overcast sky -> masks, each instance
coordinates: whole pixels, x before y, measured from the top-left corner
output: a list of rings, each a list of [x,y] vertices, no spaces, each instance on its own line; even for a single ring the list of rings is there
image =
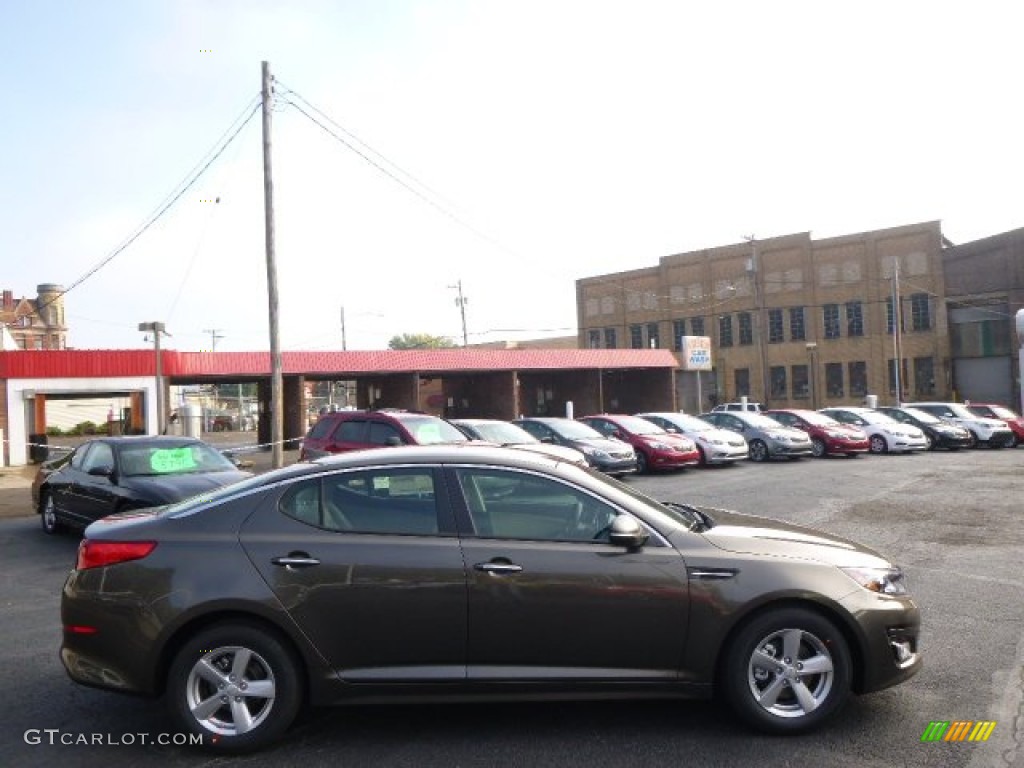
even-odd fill
[[[38,283],[74,284],[102,262],[152,214],[259,94],[261,60],[268,60],[279,84],[273,136],[281,336],[284,350],[340,350],[343,306],[349,350],[383,348],[395,333],[463,334],[453,285],[462,280],[470,342],[575,334],[575,278],[656,265],[662,255],[804,231],[817,238],[940,219],[946,236],[959,243],[1023,226],[1019,187],[1023,177],[1020,39],[1024,11],[1019,2],[669,2],[570,0],[153,0],[149,2],[2,0],[0,35],[6,78],[0,134],[2,287],[33,298]],[[198,182],[133,244],[65,296],[71,347],[128,348],[146,346],[138,323],[163,320],[171,334],[164,345],[183,350],[209,349],[216,330],[218,351],[269,349],[260,120],[258,112]],[[288,89],[380,153],[416,195],[337,141],[287,102]]]

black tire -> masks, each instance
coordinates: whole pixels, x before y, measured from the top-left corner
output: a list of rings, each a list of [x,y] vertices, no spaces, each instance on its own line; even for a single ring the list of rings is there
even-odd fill
[[[49,535],[55,535],[64,531],[66,527],[57,515],[52,497],[49,492],[43,491],[41,493],[39,509],[42,530]]]
[[[701,446],[697,445],[697,449],[699,454],[699,466],[704,467],[708,467],[709,465],[706,454],[704,450]]]
[[[827,448],[825,443],[821,438],[815,437],[811,439],[813,456],[817,458],[823,458],[827,456]]]
[[[883,454],[889,452],[889,448],[886,439],[880,435],[871,435],[869,439],[869,451],[874,454]]]
[[[926,442],[926,450],[932,451],[936,450],[936,442],[934,438],[926,432],[924,434]]]
[[[643,451],[637,449],[636,453],[637,469],[637,474],[647,474],[650,470],[649,463],[647,458]]]
[[[755,439],[749,442],[749,459],[754,462],[764,462],[768,460],[769,456],[767,445],[761,439]]]
[[[749,725],[762,731],[779,734],[791,734],[813,729],[835,715],[848,699],[852,675],[850,653],[844,637],[832,623],[818,614],[804,608],[792,607],[768,612],[755,617],[742,626],[726,651],[720,679],[726,699],[739,717]],[[816,670],[808,671],[811,659]]]
[[[166,689],[169,708],[182,730],[202,736],[204,746],[222,751],[241,752],[259,749],[280,737],[292,723],[303,702],[301,666],[293,653],[273,632],[244,622],[212,626],[196,634],[183,645],[170,667]],[[245,707],[250,724],[248,730],[239,732],[236,715],[237,707]],[[221,679],[219,694],[216,679]]]
[[[979,448],[980,442],[977,436],[974,432],[969,430],[970,438],[970,444],[966,447],[974,449]]]

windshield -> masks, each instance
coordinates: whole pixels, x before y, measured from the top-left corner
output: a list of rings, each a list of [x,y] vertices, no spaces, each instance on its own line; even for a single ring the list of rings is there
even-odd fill
[[[553,422],[544,422],[547,426],[562,437],[570,440],[575,439],[585,440],[600,439],[605,439],[601,434],[589,426],[579,422],[566,419]]]
[[[616,416],[614,423],[634,434],[641,435],[660,435],[665,434],[665,430],[658,426],[642,418],[631,416]]]
[[[423,445],[446,443],[468,442],[469,438],[450,423],[431,416],[402,417],[401,422],[412,435],[418,444]]]
[[[717,429],[714,426],[694,416],[679,414],[674,414],[670,416],[664,416],[665,420],[675,425],[681,429],[694,432],[702,432]]]
[[[765,429],[779,429],[784,427],[779,422],[767,416],[752,412],[739,412],[731,414],[740,418],[748,424],[755,427]]]
[[[940,419],[925,411],[910,407],[908,407],[903,410],[920,422],[928,424],[938,424],[943,422]]]
[[[957,418],[972,419],[978,418],[976,414],[972,413],[969,409],[962,405],[954,403],[947,406]]]
[[[518,426],[510,423],[497,421],[493,422],[472,422],[467,425],[480,435],[480,439],[504,445],[513,444],[533,444],[541,442]]]
[[[806,422],[815,426],[830,427],[840,426],[839,422],[829,416],[813,411],[807,411],[800,414]]]
[[[899,424],[896,420],[885,414],[877,411],[866,411],[856,413],[868,423],[878,425],[884,425]]]
[[[682,506],[666,506],[667,502],[663,503],[600,471],[590,467],[578,466],[575,469],[586,473],[606,486],[605,490],[612,499],[617,495],[625,496],[643,505],[645,511],[676,526],[689,530],[702,521],[699,517]]]
[[[981,416],[987,416],[989,412],[999,419],[1014,419],[1018,418],[1014,412],[1005,407],[997,405],[987,406],[971,407],[970,410]]]
[[[125,446],[120,449],[120,472],[123,477],[134,477],[187,474],[232,471],[237,468],[224,455],[207,444],[198,442],[188,442],[177,444],[162,442]]]

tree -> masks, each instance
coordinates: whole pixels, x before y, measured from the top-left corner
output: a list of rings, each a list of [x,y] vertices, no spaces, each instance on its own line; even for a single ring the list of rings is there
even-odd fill
[[[428,334],[410,334],[406,333],[392,337],[388,344],[389,349],[396,350],[414,349],[435,348],[451,348],[456,346],[451,338],[443,336],[435,336]]]

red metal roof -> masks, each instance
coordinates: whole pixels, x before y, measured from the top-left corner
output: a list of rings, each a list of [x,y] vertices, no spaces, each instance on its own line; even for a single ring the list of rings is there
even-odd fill
[[[443,349],[316,352],[282,352],[282,369],[285,374],[365,374],[596,369],[677,368],[678,364],[673,352],[663,349],[510,349],[449,348]],[[149,350],[90,350],[26,351],[0,351],[0,379],[40,378],[102,378],[154,375],[154,352]],[[161,355],[163,374],[168,377],[197,378],[208,376],[268,376],[271,370],[270,352],[188,352],[162,349]]]

